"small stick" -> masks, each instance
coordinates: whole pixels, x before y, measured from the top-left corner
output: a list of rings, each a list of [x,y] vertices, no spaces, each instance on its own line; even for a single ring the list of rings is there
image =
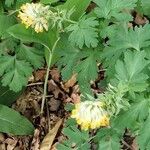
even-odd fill
[[[131,150],[132,150],[132,147],[127,143],[123,140],[120,141]]]
[[[39,85],[43,85],[45,83],[43,82],[38,82],[34,83],[31,83],[27,85],[27,87]]]

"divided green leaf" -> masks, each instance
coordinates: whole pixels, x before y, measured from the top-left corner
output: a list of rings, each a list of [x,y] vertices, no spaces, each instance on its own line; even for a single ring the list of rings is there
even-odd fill
[[[0,72],[0,76],[2,76],[2,80],[1,81],[4,87],[5,86],[9,86],[10,88],[10,90],[12,90],[16,92],[20,91],[24,85],[25,87],[26,85],[29,77],[32,73],[32,69],[30,65],[30,64],[23,60],[20,60],[16,59],[16,56],[1,56],[0,59],[0,68],[1,68]]]
[[[115,66],[116,72],[115,76],[117,80],[117,82],[121,82],[128,86],[129,90],[130,93],[139,92],[146,90],[147,86],[148,86],[147,79],[149,78],[147,74],[143,72],[145,71],[144,70],[149,63],[150,62],[145,59],[146,55],[146,53],[144,51],[136,52],[127,51],[124,56],[124,62],[120,60],[118,60]]]
[[[113,28],[111,28],[111,29],[113,33],[109,38],[110,38],[108,42],[108,46],[105,47],[103,54],[102,54],[106,61],[105,62],[108,66],[108,64],[112,66],[116,61],[117,60],[122,56],[122,53],[128,49],[133,49],[138,51],[142,50],[150,45],[150,25],[146,25],[143,27],[136,27],[133,29],[128,29],[127,26],[123,27],[121,26],[117,28],[119,29]]]
[[[144,98],[140,96],[138,97],[136,97],[137,102],[133,103],[129,110],[125,111],[118,116],[114,121],[114,122],[112,126],[118,128],[118,130],[121,129],[129,128],[134,130],[136,127],[136,122],[139,121],[139,122],[143,121],[147,118],[149,111],[149,105],[150,101],[149,100]]]
[[[84,93],[90,93],[91,95],[90,85],[90,81],[91,81],[95,80],[98,76],[98,68],[97,64],[100,60],[99,61],[100,55],[101,53],[99,49],[83,49],[82,51],[79,49],[73,47],[68,41],[66,36],[63,36],[61,41],[59,42],[55,52],[55,55],[58,55],[60,59],[58,60],[57,65],[60,67],[62,75],[64,80],[66,80],[70,79],[73,74],[77,74],[77,77],[78,83],[80,86],[80,90]]]
[[[69,25],[66,29],[68,32],[71,32],[69,36],[69,41],[75,46],[79,46],[79,48],[81,48],[85,45],[84,44],[89,48],[90,47],[96,47],[98,44],[98,39],[97,41],[98,35],[98,33],[96,31],[96,26],[98,26],[98,22],[95,17],[88,18],[84,17],[82,17],[82,18],[78,20],[80,21],[74,24]]]
[[[146,0],[139,0],[141,1],[141,5],[144,15],[146,15],[150,16],[150,1]]]
[[[5,38],[9,36],[11,36],[7,34],[6,31],[7,29],[16,23],[16,21],[14,17],[5,15],[0,15],[0,37]]]
[[[136,5],[137,0],[94,0],[94,1],[98,6],[95,10],[95,12],[99,18],[111,19],[111,17],[113,17],[119,20],[123,17],[126,16],[126,12],[128,12],[124,10],[127,9],[125,10],[133,9]]]
[[[143,124],[141,128],[137,139],[138,139],[138,143],[140,147],[140,150],[146,150],[150,149],[150,133],[149,135],[150,128],[149,130],[150,124],[150,114],[147,119]]]
[[[11,37],[1,40],[0,45],[0,56],[3,55],[5,55],[9,53],[13,53],[16,47],[17,47],[17,43],[14,39],[13,37]]]
[[[19,47],[18,49],[17,56],[19,59],[24,60],[25,60],[31,63],[31,65],[33,65],[35,69],[40,68],[42,65],[43,67],[44,61],[44,53],[41,49],[37,49],[33,47],[26,46],[26,45],[22,43]]]
[[[114,130],[110,128],[111,129],[104,128],[102,129],[100,129],[97,133],[95,138],[98,143],[98,150],[120,150],[121,147],[120,142],[120,135]]]
[[[57,144],[59,145],[57,146],[58,150],[68,150],[72,148],[72,145],[74,149],[83,150],[90,150],[90,144],[88,143],[89,141],[89,136],[88,132],[82,131],[79,130],[79,128],[78,130],[76,126],[70,126],[68,127],[63,129],[63,133],[68,137],[68,141],[67,139],[64,143],[61,144]]]

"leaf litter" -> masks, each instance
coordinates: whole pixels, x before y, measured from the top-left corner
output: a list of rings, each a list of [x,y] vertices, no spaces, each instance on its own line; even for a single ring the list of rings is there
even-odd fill
[[[51,148],[51,146],[53,150],[55,149],[55,145],[60,142],[65,138],[62,134],[60,129],[63,128],[63,124],[62,120],[66,120],[68,116],[68,112],[65,111],[64,106],[65,103],[75,103],[80,101],[80,97],[79,88],[77,84],[76,86],[76,80],[74,75],[69,81],[63,82],[62,82],[60,73],[59,72],[57,68],[53,68],[50,72],[50,75],[48,83],[48,93],[45,107],[43,115],[40,115],[41,102],[43,91],[43,86],[42,82],[44,82],[45,73],[45,69],[38,70],[38,71],[33,74],[29,81],[29,84],[24,92],[20,97],[12,106],[12,108],[18,111],[23,115],[26,117],[34,124],[35,128],[34,135],[32,136],[18,136],[18,137],[6,134],[0,134],[0,150],[46,150]],[[44,148],[47,147],[49,148]]]
[[[48,83],[48,93],[45,107],[43,115],[40,115],[41,102],[43,91],[43,84],[40,83],[44,81],[45,71],[44,69],[36,71],[39,73],[35,72],[32,77],[27,88],[17,101],[12,105],[12,108],[18,111],[30,120],[34,124],[35,128],[34,135],[32,136],[18,136],[18,137],[6,134],[0,134],[0,150],[55,150],[58,143],[62,142],[66,138],[61,132],[63,128],[65,120],[68,118],[69,114],[64,108],[64,105],[69,103],[74,104],[80,102],[80,94],[79,87],[76,81],[76,75],[73,75],[70,80],[64,82],[61,80],[61,76],[57,68],[53,68],[50,72],[50,75]],[[99,88],[98,84],[99,80],[103,80],[104,72],[100,72],[97,82],[93,82],[91,86],[94,92],[102,92],[103,90]],[[134,140],[134,144],[128,137],[130,143],[132,147],[136,146]],[[129,149],[124,146],[124,149]],[[134,147],[133,150],[137,150]]]

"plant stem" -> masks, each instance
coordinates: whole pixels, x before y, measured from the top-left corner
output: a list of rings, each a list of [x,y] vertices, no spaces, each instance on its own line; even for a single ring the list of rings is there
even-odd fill
[[[41,111],[41,115],[43,113],[45,102],[46,97],[47,93],[47,86],[49,75],[49,73],[51,65],[53,53],[54,49],[55,49],[58,42],[60,38],[58,38],[54,44],[52,48],[52,50],[51,50],[47,47],[49,51],[49,58],[48,56],[49,60],[48,61],[46,75],[44,85],[44,91],[42,99]]]

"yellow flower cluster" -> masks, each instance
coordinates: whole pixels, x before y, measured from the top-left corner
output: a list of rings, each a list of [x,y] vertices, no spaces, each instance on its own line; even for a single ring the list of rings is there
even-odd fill
[[[72,111],[71,117],[76,119],[78,124],[81,126],[81,129],[86,130],[90,129],[94,129],[106,126],[109,126],[109,116],[107,112],[104,108],[104,104],[102,102],[96,101],[95,102],[91,101],[84,101],[86,102],[82,102],[75,105],[75,109],[73,110]]]
[[[34,28],[34,29],[37,33],[45,31],[44,30],[44,28],[47,32],[48,30],[48,22],[49,16],[51,12],[49,9],[49,6],[43,6],[42,4],[38,3],[27,3],[21,6],[21,11],[20,9],[19,14],[18,16],[21,20],[24,25],[25,23],[26,28],[30,27]]]

